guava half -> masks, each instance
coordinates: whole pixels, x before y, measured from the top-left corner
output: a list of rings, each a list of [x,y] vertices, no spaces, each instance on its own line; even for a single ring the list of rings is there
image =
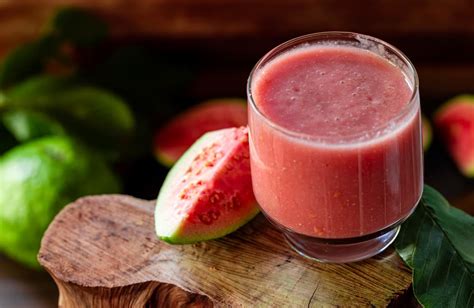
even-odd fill
[[[175,244],[182,244],[191,243],[218,238],[232,232],[250,220],[259,212],[252,188],[250,169],[248,134],[246,127],[224,129],[206,133],[194,143],[178,161],[169,172],[159,193],[155,213],[155,226],[158,237],[167,242]]]
[[[462,95],[454,98],[445,103],[436,113],[434,118],[434,122],[440,133],[442,138],[446,145],[452,157],[463,174],[468,177],[474,177],[474,96],[470,95]]]
[[[166,166],[172,166],[187,149],[200,137],[207,132],[225,128],[236,127],[247,125],[247,109],[245,100],[234,98],[223,98],[210,100],[200,104],[184,112],[173,119],[163,127],[158,130],[154,138],[154,153],[158,161]]]

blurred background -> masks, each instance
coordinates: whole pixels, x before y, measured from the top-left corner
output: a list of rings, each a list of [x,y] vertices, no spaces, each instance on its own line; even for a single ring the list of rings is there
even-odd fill
[[[50,135],[73,137],[101,158],[116,178],[102,192],[120,192],[146,199],[154,199],[168,169],[157,160],[156,135],[160,128],[185,109],[210,99],[234,97],[245,98],[246,80],[254,64],[271,48],[293,37],[319,31],[338,30],[358,32],[378,37],[398,47],[411,59],[419,73],[422,108],[427,120],[432,122],[434,114],[443,103],[456,95],[474,93],[474,3],[467,0],[369,1],[243,0],[142,0],[138,1],[122,0],[69,1],[53,0],[2,0],[0,4],[0,58],[3,64],[0,73],[0,117],[4,117],[0,130],[0,156],[16,151],[10,158],[23,155],[18,148]],[[57,305],[57,290],[48,275],[10,250],[7,257],[0,253],[0,307],[50,307]],[[469,213],[474,215],[474,181],[458,169],[436,125],[432,124],[433,128],[432,142],[425,152],[425,182],[442,192],[451,203]],[[0,157],[0,231],[8,229],[6,221],[2,227],[2,199],[8,199],[16,193],[12,188],[6,191],[8,176],[2,173]],[[64,203],[49,207],[47,216],[52,218]],[[39,190],[54,186],[54,182],[38,183]],[[65,102],[82,106],[73,110],[64,107]],[[95,106],[82,105],[81,94]],[[71,199],[91,192],[85,191],[72,194]],[[82,10],[60,9],[71,6]],[[102,107],[97,111],[95,102]]]

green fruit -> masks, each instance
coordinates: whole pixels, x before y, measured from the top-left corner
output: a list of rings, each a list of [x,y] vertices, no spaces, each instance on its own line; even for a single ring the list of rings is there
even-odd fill
[[[163,240],[175,244],[184,244],[213,239],[223,236],[234,231],[254,217],[259,211],[253,192],[250,171],[249,148],[247,132],[247,127],[223,129],[207,133],[194,143],[188,151],[181,157],[168,174],[158,196],[155,212],[155,226],[158,237]]]
[[[56,136],[39,139],[16,147],[4,154],[0,159],[0,250],[11,257],[31,267],[38,267],[36,256],[40,246],[41,237],[49,224],[61,208],[78,198],[85,195],[108,193],[114,193],[119,191],[119,185],[116,178],[103,161],[77,142],[65,137]]]

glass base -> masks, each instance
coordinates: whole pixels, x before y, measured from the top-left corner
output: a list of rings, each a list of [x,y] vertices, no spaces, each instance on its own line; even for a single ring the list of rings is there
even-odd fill
[[[289,244],[296,252],[305,257],[314,260],[322,262],[340,263],[353,262],[369,258],[378,254],[385,250],[396,238],[400,229],[400,225],[398,224],[373,234],[354,238],[342,239],[327,239],[311,237],[293,232],[285,228],[280,228],[286,240]]]

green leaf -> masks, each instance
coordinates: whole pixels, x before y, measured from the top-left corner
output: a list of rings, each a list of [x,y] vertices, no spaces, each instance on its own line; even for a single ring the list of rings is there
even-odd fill
[[[451,206],[438,192],[429,186],[425,186],[421,201],[414,213],[402,226],[401,231],[395,243],[396,250],[413,271],[413,288],[415,296],[424,307],[474,307],[474,218],[460,210]]]
[[[11,111],[8,111],[1,117],[5,126],[19,142],[23,142],[49,135],[64,135],[65,133],[64,129],[57,121],[43,113],[25,110],[15,110]]]
[[[89,142],[95,145],[108,147],[127,137],[132,133],[134,125],[134,117],[127,105],[118,97],[107,91],[89,86],[72,84],[69,79],[49,76],[43,76],[30,79],[6,92],[2,103],[7,110],[26,110],[42,112],[59,121],[67,130]]]
[[[79,46],[90,46],[98,43],[106,37],[107,33],[107,27],[105,23],[93,15],[84,10],[76,8],[65,8],[58,11],[54,17],[51,24],[52,30],[60,39],[72,42]]]
[[[118,139],[130,135],[134,126],[134,119],[132,114],[127,105],[118,97],[110,93],[100,89],[88,86],[76,86],[55,94],[51,99],[51,103],[46,106],[52,113],[70,120],[82,123],[83,128],[88,130],[92,134],[103,136],[99,139],[108,139],[106,138]],[[99,140],[105,142],[108,140]]]
[[[60,46],[65,42],[71,42],[78,46],[90,46],[98,43],[106,37],[107,33],[107,28],[104,22],[83,10],[72,8],[66,8],[59,11],[54,17],[51,23],[50,32],[37,40],[20,46],[11,51],[4,60],[0,67],[0,87],[4,88],[21,81],[32,75],[38,74],[42,71],[48,59],[66,57],[61,54]]]
[[[47,58],[55,55],[59,42],[54,37],[46,36],[45,37],[36,41],[22,45],[16,48],[7,55],[0,67],[0,87],[4,88],[12,84],[23,80],[24,79],[41,71],[45,63]]]

